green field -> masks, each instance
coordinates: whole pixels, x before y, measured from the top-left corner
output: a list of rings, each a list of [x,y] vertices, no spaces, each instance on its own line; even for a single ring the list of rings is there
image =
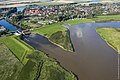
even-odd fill
[[[37,28],[32,31],[33,33],[37,33],[47,37],[49,38],[52,34],[56,32],[61,31],[65,32],[67,29],[62,26],[62,23],[58,23],[54,24],[40,28]]]
[[[26,54],[28,54],[32,53],[32,48],[27,46],[27,44],[23,42],[22,44],[22,41],[19,40],[12,36],[9,37],[5,37],[0,39],[1,42],[5,44],[16,57],[24,64],[26,64],[28,60],[28,59],[25,58]],[[26,44],[26,45],[25,46],[25,44]]]
[[[11,51],[6,47],[7,46],[2,43],[0,43],[0,80],[17,80],[17,77],[21,71],[21,70],[23,66],[23,65],[11,52]]]
[[[88,19],[84,18],[86,19],[80,19],[68,20],[63,23],[68,24],[72,26],[82,23],[91,22],[95,22],[95,21],[91,19]]]
[[[105,41],[113,48],[117,51],[118,51],[119,54],[120,52],[120,28],[97,28],[96,30]]]
[[[95,18],[92,19],[96,22],[101,22],[114,21],[120,21],[120,15],[108,15],[104,16],[98,16]]]
[[[91,22],[102,22],[115,21],[120,21],[120,15],[106,15],[104,16],[97,16],[96,18],[86,19],[88,18],[80,19],[75,19],[71,20],[71,19],[64,22],[66,24],[68,24],[72,26],[82,23]]]

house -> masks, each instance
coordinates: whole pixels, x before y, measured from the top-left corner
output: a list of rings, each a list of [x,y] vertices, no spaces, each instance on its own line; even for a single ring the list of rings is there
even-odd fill
[[[2,32],[6,30],[7,29],[2,26],[0,26],[0,32]]]
[[[36,15],[40,14],[40,9],[38,8],[29,8],[31,9],[26,9],[24,13],[24,15]]]

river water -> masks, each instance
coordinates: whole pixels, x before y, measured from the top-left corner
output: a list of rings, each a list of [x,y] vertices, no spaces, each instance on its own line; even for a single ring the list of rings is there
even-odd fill
[[[69,52],[65,51],[62,49],[54,45],[48,41],[49,40],[37,34],[36,35],[32,34],[31,36],[24,38],[25,43],[26,42],[35,48],[44,52],[50,56],[50,57],[54,58],[66,69],[70,71],[71,71],[78,76],[79,80],[119,80],[117,79],[118,75],[117,76],[118,72],[117,57],[117,52],[107,45],[105,41],[96,33],[95,29],[98,27],[120,27],[120,22],[109,22],[105,23],[85,23],[76,25],[71,27],[67,26],[69,28],[70,32],[71,39],[75,49],[75,52]]]
[[[16,31],[17,29],[17,28],[8,22],[4,19],[3,19],[1,20],[0,21],[0,26],[3,26],[7,29],[12,31]]]

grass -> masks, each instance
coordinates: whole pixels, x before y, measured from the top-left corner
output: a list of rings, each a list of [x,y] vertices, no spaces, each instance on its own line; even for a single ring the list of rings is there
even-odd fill
[[[48,57],[43,53],[38,51],[37,51],[33,52],[34,53],[28,55],[27,57],[29,60],[28,62],[24,67],[21,72],[19,78],[18,76],[18,80],[32,80],[36,78],[38,79],[36,80],[76,80],[75,76],[70,72],[69,72],[65,70],[60,66],[59,65],[55,60]],[[24,75],[25,74],[27,75]]]
[[[96,29],[97,31],[106,42],[113,48],[117,51],[118,51],[119,54],[120,52],[120,28],[98,28]]]
[[[10,37],[6,37],[0,38],[0,69],[1,69],[0,72],[0,80],[35,80],[33,79],[42,80],[57,80],[55,79],[59,78],[59,80],[76,80],[76,78],[72,73],[67,71],[60,66],[54,59],[50,58],[46,55],[43,53],[39,51],[34,50],[31,46],[28,45],[24,42],[20,40],[14,36],[8,36]],[[22,55],[26,55],[24,59],[28,60],[24,65],[20,62],[22,62],[20,59],[24,56]],[[31,54],[25,53],[27,54],[23,54],[26,52],[27,49],[28,53],[30,49]],[[45,72],[48,71],[49,71],[49,73]],[[14,52],[14,56],[13,54]]]
[[[31,28],[29,27],[33,28],[37,28],[42,26],[41,25],[37,23],[28,22],[24,21],[22,24],[22,29]]]
[[[95,18],[92,19],[96,22],[100,22],[113,21],[120,21],[120,15],[108,15],[104,16],[98,16]]]
[[[73,47],[72,47],[71,43],[68,32],[67,31],[63,32],[61,31],[57,31],[59,32],[54,33],[50,36],[49,40],[57,44],[58,44],[64,49],[68,51],[73,51]]]
[[[18,77],[17,80],[34,80],[35,74],[36,76],[37,69],[35,68],[37,68],[34,62],[33,62],[29,60],[26,65],[22,68],[21,72],[20,72]]]
[[[61,23],[57,23],[59,24],[54,24],[44,27],[36,29],[31,32],[35,33],[40,34],[46,37],[53,43],[58,46],[59,46],[64,49],[68,51],[73,51],[73,50],[69,36],[68,32],[67,34],[67,29],[61,25],[63,24]]]
[[[55,24],[54,24],[40,28],[35,29],[31,32],[36,33],[37,33],[47,37],[49,38],[52,34],[56,32],[61,31],[65,32],[67,29],[61,25],[63,24],[61,23],[57,23]]]
[[[41,73],[45,73],[46,74],[42,74],[39,79],[40,80],[76,80],[75,76],[71,73],[67,72],[59,66],[56,62],[52,61],[46,61],[43,65]]]
[[[11,51],[6,47],[7,46],[2,43],[0,43],[0,80],[17,80],[17,77],[21,71],[21,70],[23,66],[23,65],[11,52]]]
[[[68,24],[72,26],[82,23],[91,22],[95,22],[91,19],[85,19],[87,18],[83,19],[80,19],[68,20],[63,23]]]
[[[84,18],[86,19],[80,19],[68,20],[63,23],[68,24],[72,26],[82,23],[91,22],[101,22],[114,21],[120,21],[120,15],[107,15],[103,16],[98,16],[95,18],[90,19]]]
[[[105,16],[98,16],[98,18],[120,18],[120,15],[107,15]]]
[[[26,45],[24,44],[26,43],[23,43],[19,40],[12,36],[8,37],[5,37],[1,39],[0,40],[1,41],[6,45],[17,58],[24,64],[27,64],[25,63],[29,60],[25,58],[26,54],[28,54],[32,53],[32,48],[31,48]]]

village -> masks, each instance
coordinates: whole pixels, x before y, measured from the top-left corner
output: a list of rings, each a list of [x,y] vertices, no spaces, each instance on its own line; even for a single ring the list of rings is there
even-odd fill
[[[17,12],[17,8],[16,7],[10,8],[1,8],[0,11],[1,11],[0,18],[1,19],[6,17],[6,20],[13,24],[14,25],[15,25],[21,30],[25,30],[25,32],[30,29],[37,28],[48,25],[69,20],[72,19],[72,20],[76,19],[80,19],[89,18],[89,19],[94,18],[97,16],[106,15],[115,15],[120,13],[120,3],[112,3],[114,4],[104,3],[105,4],[101,3],[72,3],[68,4],[56,5],[44,6],[34,5],[27,7],[21,12]],[[26,33],[30,33],[29,31]],[[22,33],[21,31],[20,34]]]
[[[38,16],[43,17],[41,16],[47,17],[54,16],[58,16],[62,15],[60,16],[70,15],[69,17],[75,16],[78,17],[82,17],[80,16],[87,17],[88,17],[92,14],[90,13],[97,15],[95,16],[101,15],[105,15],[110,14],[108,15],[113,14],[119,14],[120,12],[120,3],[107,4],[106,2],[106,4],[98,3],[90,3],[92,4],[88,3],[79,3],[75,4],[68,4],[62,5],[46,6],[35,6],[38,8],[26,8],[24,11],[24,16]],[[101,13],[96,13],[99,12]]]

